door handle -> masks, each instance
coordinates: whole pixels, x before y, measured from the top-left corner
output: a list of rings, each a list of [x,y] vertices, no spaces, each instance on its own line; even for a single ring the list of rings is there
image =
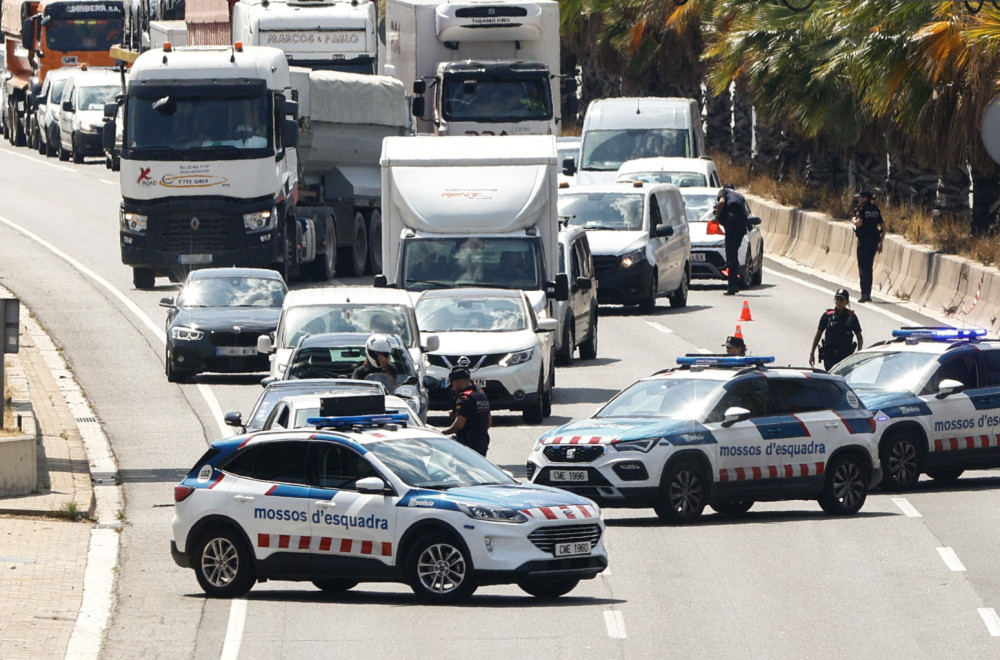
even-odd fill
[[[840,425],[837,423],[833,422],[829,422],[824,425],[826,429],[834,429],[839,427]]]
[[[319,501],[316,501],[315,504],[317,507],[324,508],[334,508],[338,505],[332,500],[323,500]]]
[[[253,496],[247,495],[234,495],[234,499],[239,502],[249,502],[255,499]]]

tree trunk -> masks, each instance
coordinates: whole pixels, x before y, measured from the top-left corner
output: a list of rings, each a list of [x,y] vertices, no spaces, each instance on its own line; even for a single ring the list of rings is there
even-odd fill
[[[730,145],[730,155],[736,162],[750,162],[752,155],[754,129],[752,108],[744,104],[740,97],[740,86],[737,82],[731,95],[732,101],[732,116],[733,120],[732,133],[732,141]]]
[[[720,95],[713,97],[705,90],[703,103],[706,117],[706,148],[711,151],[727,152],[733,140],[732,119],[732,98],[728,90]]]
[[[936,187],[936,196],[934,202],[934,211],[938,214],[946,214],[953,217],[971,220],[971,216],[969,204],[970,180],[967,167],[963,165],[949,168],[940,174]]]

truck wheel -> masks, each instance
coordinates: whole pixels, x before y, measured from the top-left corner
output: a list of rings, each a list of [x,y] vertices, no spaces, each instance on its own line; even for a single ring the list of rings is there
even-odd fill
[[[133,269],[133,284],[136,289],[147,290],[154,288],[155,284],[155,274],[152,269],[135,267]]]
[[[70,139],[71,149],[70,153],[73,162],[77,164],[83,164],[83,155],[77,143],[75,133],[71,135],[71,141]]]
[[[345,249],[345,253],[337,264],[344,270],[340,274],[344,276],[363,276],[367,264],[368,254],[368,234],[364,216],[359,209],[354,215],[354,232],[351,246]]]
[[[669,296],[669,300],[671,308],[682,308],[686,306],[688,297],[690,278],[690,267],[686,264],[682,281],[678,289]]]
[[[376,275],[381,274],[383,266],[382,259],[382,217],[379,209],[373,209],[370,216],[369,233],[369,262],[372,275]]]
[[[334,277],[337,261],[336,234],[336,227],[333,213],[325,212],[322,219],[325,226],[324,238],[325,248],[323,253],[318,253],[315,260],[311,263],[302,266],[308,277],[315,281],[328,281]]]
[[[590,328],[590,332],[586,340],[580,346],[580,358],[586,360],[591,360],[596,359],[598,351],[598,316],[596,310],[593,310]]]

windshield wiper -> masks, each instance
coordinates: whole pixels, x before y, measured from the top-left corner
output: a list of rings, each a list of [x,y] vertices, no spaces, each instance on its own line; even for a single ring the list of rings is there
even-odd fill
[[[425,280],[406,280],[406,285],[423,284],[444,288],[451,288],[454,284],[439,281]]]

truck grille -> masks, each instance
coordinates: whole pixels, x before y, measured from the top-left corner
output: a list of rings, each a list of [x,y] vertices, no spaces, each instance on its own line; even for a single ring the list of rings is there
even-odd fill
[[[198,230],[192,230],[192,217],[186,215],[182,217],[169,217],[165,219],[162,235],[163,251],[178,254],[195,254],[223,252],[232,249],[226,229],[226,223],[222,217],[206,217],[198,216]]]
[[[211,344],[217,346],[232,346],[247,347],[256,346],[260,333],[254,332],[243,332],[237,333],[230,331],[211,331],[209,339]]]
[[[593,256],[595,275],[599,278],[603,275],[614,273],[619,269],[620,257],[616,256]]]
[[[602,456],[605,449],[601,446],[572,446],[549,446],[544,448],[543,453],[548,460],[555,462],[572,462],[581,463],[590,462]]]
[[[456,17],[461,18],[481,18],[504,17],[523,17],[527,15],[527,8],[518,6],[479,6],[475,7],[465,7],[457,9],[455,13]]]
[[[601,527],[597,524],[587,524],[585,525],[550,526],[533,531],[528,537],[535,546],[546,553],[553,553],[555,543],[565,543],[589,541],[592,549],[601,538]]]

